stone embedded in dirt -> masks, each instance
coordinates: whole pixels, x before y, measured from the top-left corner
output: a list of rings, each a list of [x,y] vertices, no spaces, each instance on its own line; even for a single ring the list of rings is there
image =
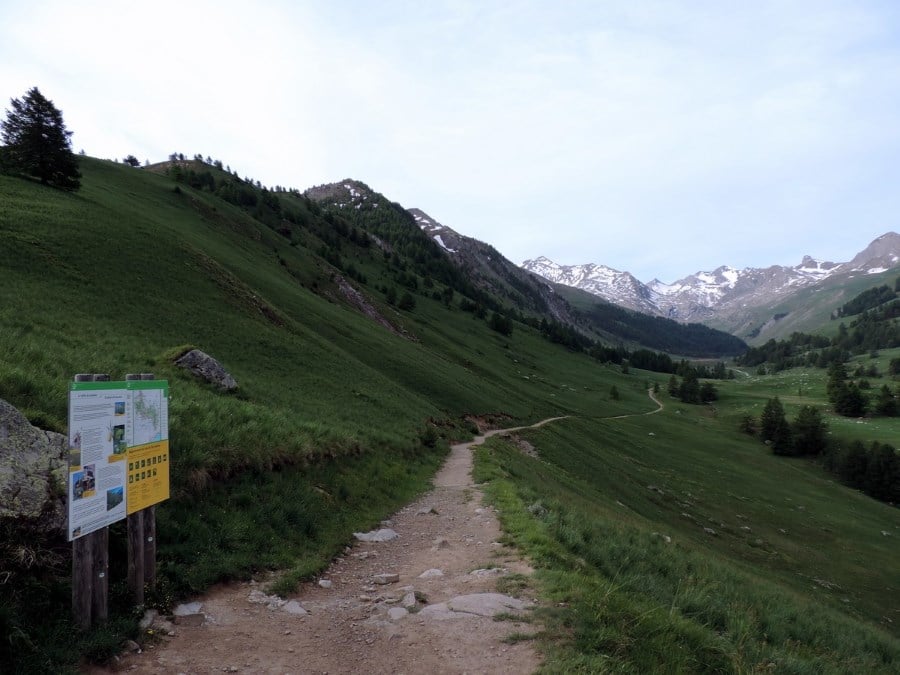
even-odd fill
[[[378,530],[365,533],[354,533],[354,536],[357,540],[367,542],[384,542],[392,540],[399,536],[393,529],[387,528],[382,528]]]
[[[483,568],[474,570],[467,576],[478,578],[485,578],[493,576],[500,576],[508,574],[508,568],[497,567],[495,568]]]
[[[444,620],[462,618],[471,618],[477,616],[492,617],[502,614],[518,614],[530,608],[529,604],[512,597],[496,593],[482,593],[459,596],[444,603],[438,603],[424,607],[416,616],[425,619]]]
[[[255,604],[261,604],[266,605],[268,609],[273,610],[282,607],[286,601],[276,595],[268,595],[257,589],[253,589],[248,596],[248,602]]]
[[[136,653],[140,653],[141,649],[139,645],[134,641],[129,639],[123,643],[123,649],[126,651]]]
[[[325,579],[319,579],[318,584],[321,588],[328,589],[332,588],[333,583],[329,580]]]
[[[416,513],[417,516],[428,515],[439,515],[439,513],[434,506],[427,506],[418,510]]]
[[[403,607],[392,607],[388,612],[388,616],[391,620],[395,621],[406,617],[409,613],[407,609]]]
[[[418,578],[426,579],[431,578],[441,577],[444,575],[442,570],[436,568],[432,568],[427,570],[420,574]]]
[[[195,613],[191,614],[187,614],[177,615],[175,618],[175,623],[184,626],[202,626],[206,620],[206,615],[202,613]]]
[[[197,602],[192,602],[190,603],[184,603],[176,606],[172,613],[176,616],[184,616],[199,613],[203,603]]]
[[[401,604],[404,607],[408,609],[416,606],[417,602],[416,596],[414,592],[411,591],[406,593],[402,599]]]
[[[447,549],[451,546],[448,540],[440,537],[435,539],[433,545],[432,550],[438,550]]]
[[[497,593],[479,593],[455,597],[446,603],[448,609],[454,612],[473,614],[481,616],[492,617],[501,613],[516,613],[528,609],[530,605],[524,601],[505,595]]]
[[[289,614],[297,616],[305,616],[309,613],[297,600],[292,600],[285,603],[281,608],[284,611]]]
[[[192,349],[175,360],[175,365],[188,370],[196,376],[208,382],[225,391],[230,391],[237,388],[237,383],[231,374],[227,372],[219,361],[199,349]]]
[[[375,584],[381,585],[385,585],[393,583],[397,583],[399,580],[399,574],[395,573],[382,573],[374,575],[373,579]]]
[[[153,609],[147,609],[139,623],[139,628],[142,630],[146,630],[150,628],[153,624],[156,619],[158,614],[157,610]]]

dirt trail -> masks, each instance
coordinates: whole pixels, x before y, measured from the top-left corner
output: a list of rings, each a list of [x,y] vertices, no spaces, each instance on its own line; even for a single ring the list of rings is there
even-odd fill
[[[515,550],[499,544],[500,527],[492,508],[482,506],[482,492],[472,484],[472,446],[482,444],[486,438],[528,427],[490,431],[468,443],[453,445],[450,455],[434,479],[435,488],[383,523],[400,535],[390,541],[353,544],[320,578],[328,588],[309,581],[287,603],[264,596],[264,585],[253,582],[220,586],[198,600],[202,606],[175,626],[162,625],[157,631],[164,637],[141,652],[124,655],[115,669],[140,675],[237,672],[282,674],[334,673],[530,673],[541,663],[528,640],[507,645],[503,639],[513,633],[534,633],[536,626],[513,620],[495,621],[491,613],[518,613],[514,599],[496,593],[498,581],[508,574],[528,574],[532,571]],[[396,582],[377,583],[379,574],[397,574]],[[93,669],[86,671],[98,675],[110,670]],[[536,427],[561,418],[540,421]]]
[[[652,388],[649,388],[647,392],[650,399],[659,407],[649,412],[639,413],[627,414],[603,418],[601,419],[622,419],[640,416],[652,415],[660,412],[664,409],[664,405],[661,401],[657,399]]]

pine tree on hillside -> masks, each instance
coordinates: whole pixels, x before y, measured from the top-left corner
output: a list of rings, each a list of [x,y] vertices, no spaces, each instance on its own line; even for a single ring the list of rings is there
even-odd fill
[[[883,385],[876,398],[875,403],[874,411],[876,415],[890,417],[897,416],[900,411],[900,407],[893,393],[887,385]]]
[[[790,454],[792,447],[791,430],[785,416],[784,410],[779,398],[777,396],[767,401],[760,418],[760,436],[763,441],[771,444],[775,454]]]
[[[80,186],[80,175],[76,158],[71,149],[71,132],[66,129],[61,112],[34,86],[22,99],[11,99],[11,110],[6,110],[7,118],[0,123],[0,135],[4,144],[1,157],[3,169],[39,179],[43,184],[50,185],[66,190],[77,190]]]
[[[801,455],[819,455],[825,448],[826,444],[827,424],[822,417],[820,410],[814,406],[806,405],[801,408],[792,427],[793,447],[794,454]]]

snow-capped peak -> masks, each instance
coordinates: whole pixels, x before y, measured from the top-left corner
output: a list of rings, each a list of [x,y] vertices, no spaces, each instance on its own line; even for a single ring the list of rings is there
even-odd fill
[[[669,284],[655,279],[645,285],[629,274],[602,265],[590,264],[570,266],[559,265],[543,256],[523,262],[522,267],[553,282],[576,287],[632,309],[687,321],[705,320],[727,307],[745,307],[769,303],[774,299],[838,274],[857,272],[876,274],[892,269],[900,262],[900,235],[890,232],[876,239],[850,262],[842,264],[817,260],[807,255],[796,267],[774,266],[763,269],[722,266],[710,271],[701,271]]]

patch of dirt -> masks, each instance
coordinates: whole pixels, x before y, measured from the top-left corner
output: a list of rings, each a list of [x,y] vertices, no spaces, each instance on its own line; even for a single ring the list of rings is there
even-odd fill
[[[539,627],[527,622],[528,610],[503,609],[516,601],[496,594],[498,580],[509,574],[531,574],[531,569],[515,550],[498,543],[501,532],[494,511],[482,504],[482,492],[471,482],[471,446],[484,441],[483,435],[471,443],[456,445],[434,480],[434,489],[395,514],[383,527],[393,529],[399,536],[385,542],[355,542],[321,577],[329,588],[309,581],[285,604],[259,602],[264,586],[253,582],[218,587],[200,599],[200,611],[174,626],[174,636],[163,636],[157,644],[147,644],[143,652],[123,655],[114,670],[138,675],[224,672],[290,674],[325,673],[506,673],[518,675],[534,671],[541,663],[530,641],[503,642],[511,633],[535,633]],[[521,615],[524,620],[494,620],[491,612]],[[86,671],[98,675],[114,671],[96,668]],[[527,589],[519,600],[534,602]],[[481,601],[490,607],[482,612]]]

